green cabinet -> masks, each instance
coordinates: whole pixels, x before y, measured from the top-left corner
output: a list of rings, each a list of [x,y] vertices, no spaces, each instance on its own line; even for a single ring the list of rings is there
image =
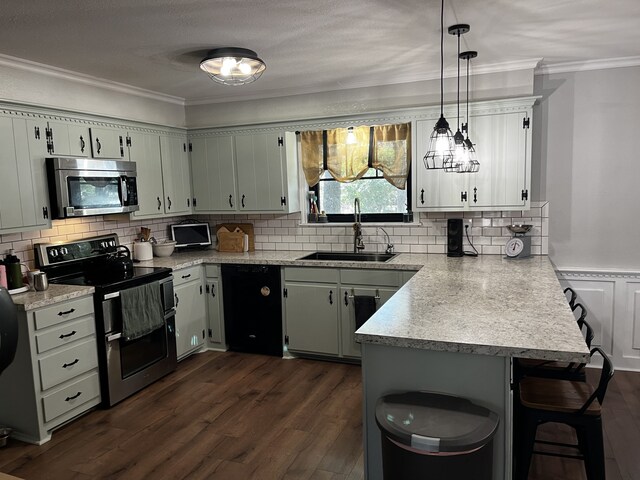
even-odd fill
[[[90,128],[91,146],[92,158],[119,159],[125,159],[125,141],[126,133],[124,129],[115,127],[97,127],[93,126]]]
[[[277,212],[286,213],[300,211],[298,183],[297,141],[294,132],[264,132],[238,131],[233,134],[202,136],[194,136],[190,143],[194,211],[201,213],[234,213]]]
[[[56,155],[82,157],[91,157],[91,148],[89,130],[89,126],[79,123],[74,123],[60,120],[54,121],[50,120],[48,122],[48,130],[47,134],[49,143],[49,154]]]
[[[202,278],[202,267],[198,266],[174,271],[174,288],[175,302],[176,348],[178,360],[182,359],[204,346],[205,341],[206,315],[205,291]]]
[[[158,134],[137,132],[128,132],[127,136],[128,154],[130,160],[136,162],[137,176],[137,183],[139,210],[133,213],[133,218],[146,218],[165,214],[165,206],[162,171],[160,155],[160,138]]]
[[[164,210],[166,214],[182,214],[191,212],[191,193],[189,173],[189,165],[186,136],[160,135],[160,151],[162,174],[162,182],[164,193]]]

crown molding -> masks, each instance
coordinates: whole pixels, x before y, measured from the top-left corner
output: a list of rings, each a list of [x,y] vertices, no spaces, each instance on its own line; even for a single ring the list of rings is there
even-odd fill
[[[0,54],[0,66],[5,66],[11,68],[27,71],[47,76],[117,92],[179,105],[184,106],[185,102],[184,98],[178,97],[149,90],[80,73],[8,55]]]
[[[568,62],[544,65],[540,65],[534,72],[536,75],[547,74],[567,73],[587,71],[619,68],[640,66],[640,56],[624,57],[604,59],[581,61]]]
[[[395,85],[435,80],[440,78],[440,73],[432,71],[410,77],[405,76],[399,81],[383,84],[365,80],[345,82],[339,82],[336,87],[330,89],[318,87],[283,88],[253,93],[246,93],[235,95],[228,95],[223,98],[219,97],[206,97],[201,99],[184,101],[186,106],[194,106],[245,101],[321,93],[360,88],[373,88],[378,87],[382,88]],[[534,58],[510,62],[482,65],[472,65],[471,75],[479,75],[497,73],[503,73],[511,71],[530,70],[534,71],[543,58]],[[444,78],[457,78],[457,68],[449,68],[444,71]]]

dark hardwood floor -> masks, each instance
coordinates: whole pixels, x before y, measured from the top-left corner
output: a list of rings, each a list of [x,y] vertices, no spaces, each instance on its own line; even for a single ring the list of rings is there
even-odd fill
[[[361,382],[359,366],[308,360],[287,360],[259,355],[207,352],[192,357],[179,364],[177,371],[109,410],[96,410],[55,432],[50,442],[39,447],[12,440],[7,447],[0,449],[0,471],[30,480],[145,479],[261,479],[355,480],[364,478],[361,415]],[[640,373],[616,372],[608,391],[604,406],[604,427],[608,480],[640,480]],[[586,480],[581,461],[534,455],[529,480]],[[546,424],[540,430],[540,437],[560,441],[571,437],[571,432]]]

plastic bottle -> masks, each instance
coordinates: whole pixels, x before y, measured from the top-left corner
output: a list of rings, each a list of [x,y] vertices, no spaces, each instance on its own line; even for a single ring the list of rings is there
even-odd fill
[[[7,281],[8,289],[11,290],[17,289],[23,287],[23,283],[20,259],[14,255],[14,251],[15,250],[11,249],[5,258],[4,263],[5,264]]]

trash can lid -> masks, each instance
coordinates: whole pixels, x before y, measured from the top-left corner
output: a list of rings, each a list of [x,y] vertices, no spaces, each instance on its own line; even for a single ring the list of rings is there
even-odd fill
[[[469,400],[461,397],[430,392],[404,392],[406,393],[390,394],[379,398],[376,407],[376,421],[379,427],[386,436],[398,443],[426,453],[455,452],[460,454],[473,451],[487,444],[493,438],[499,423],[499,416],[490,410],[475,404]]]

